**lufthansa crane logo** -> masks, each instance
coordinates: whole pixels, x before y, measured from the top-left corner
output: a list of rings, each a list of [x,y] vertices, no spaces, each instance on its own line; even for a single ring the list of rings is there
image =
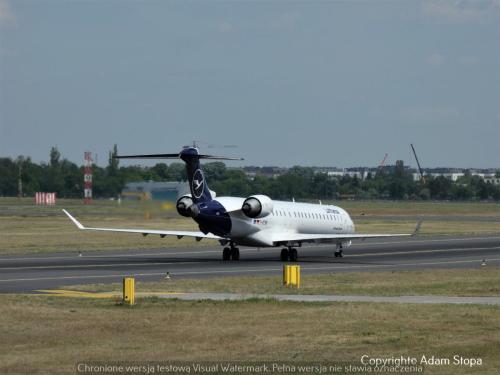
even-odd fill
[[[203,174],[200,169],[197,169],[194,174],[193,176],[192,187],[193,194],[195,198],[200,198],[202,195],[204,191],[204,178]]]

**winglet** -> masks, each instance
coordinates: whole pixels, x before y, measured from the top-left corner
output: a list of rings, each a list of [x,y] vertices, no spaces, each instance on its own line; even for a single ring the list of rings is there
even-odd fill
[[[64,209],[61,210],[73,221],[73,222],[78,228],[82,230],[86,229],[82,224],[67,211]]]

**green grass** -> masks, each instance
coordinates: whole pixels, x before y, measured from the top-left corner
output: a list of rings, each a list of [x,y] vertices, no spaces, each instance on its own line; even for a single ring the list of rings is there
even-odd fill
[[[500,309],[494,306],[419,305],[356,303],[298,303],[269,301],[219,302],[186,302],[153,298],[139,300],[133,308],[117,305],[111,300],[71,299],[29,295],[25,296],[2,295],[0,307],[0,373],[61,374],[73,373],[78,362],[116,362],[225,361],[265,361],[348,362],[359,364],[361,355],[389,357],[394,356],[425,356],[450,357],[456,354],[482,359],[484,366],[473,368],[458,366],[426,367],[424,374],[497,374],[500,363],[498,352],[500,345]]]
[[[412,295],[474,296],[500,296],[500,267],[491,267],[488,266],[476,269],[403,271],[365,272],[342,273],[322,275],[312,275],[302,274],[301,289],[290,288],[283,286],[281,276],[262,276],[224,277],[205,279],[179,279],[173,278],[159,282],[137,282],[136,291],[210,292],[252,293],[261,294],[328,294],[351,295],[391,296]],[[95,284],[93,285],[72,286],[68,289],[92,291],[121,291],[121,284]]]

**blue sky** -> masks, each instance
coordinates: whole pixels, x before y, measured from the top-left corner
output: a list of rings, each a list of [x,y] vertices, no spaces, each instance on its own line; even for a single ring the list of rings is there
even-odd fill
[[[237,149],[204,151],[245,157],[244,165],[293,165],[344,166],[377,165],[387,151],[389,164],[399,159],[414,166],[409,144],[414,142],[423,166],[500,167],[500,0],[476,1],[208,1],[112,1],[0,0],[0,156],[30,155],[36,161],[47,160],[50,147],[56,144],[64,157],[81,164],[85,149],[98,154],[101,165],[115,142],[122,153],[175,152],[194,139],[217,144],[237,144]]]

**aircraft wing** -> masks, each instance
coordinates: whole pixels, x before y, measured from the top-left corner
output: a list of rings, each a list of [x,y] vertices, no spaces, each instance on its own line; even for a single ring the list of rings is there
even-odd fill
[[[205,234],[200,231],[173,231],[163,230],[141,229],[133,229],[111,228],[103,228],[85,227],[75,218],[68,212],[64,209],[62,210],[80,230],[104,231],[111,232],[134,233],[138,233],[144,236],[149,235],[147,234],[160,235],[161,237],[170,236],[175,236],[179,239],[183,237],[195,237],[199,241],[204,238],[219,240],[225,239],[224,238],[211,234]]]
[[[281,243],[292,242],[314,242],[318,243],[325,242],[342,242],[359,239],[380,238],[403,237],[410,237],[418,234],[422,225],[422,221],[418,221],[412,234],[341,234],[306,234],[290,232],[289,233],[285,232],[277,233],[272,236],[272,241],[277,245]]]
[[[336,242],[338,241],[343,242],[351,240],[360,239],[376,238],[399,237],[406,237],[413,236],[413,234],[329,234],[312,234],[290,233],[278,233],[271,238],[275,244],[290,242],[314,242],[318,243],[325,242]]]

